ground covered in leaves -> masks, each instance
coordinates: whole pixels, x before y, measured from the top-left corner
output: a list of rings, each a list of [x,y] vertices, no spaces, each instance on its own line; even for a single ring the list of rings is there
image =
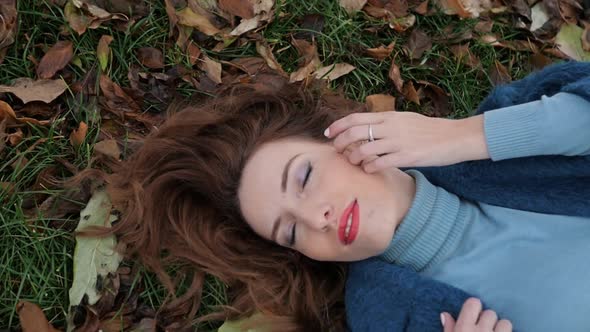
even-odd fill
[[[128,149],[165,120],[167,106],[186,97],[203,98],[214,96],[219,87],[246,82],[264,68],[293,81],[321,80],[353,99],[366,102],[372,111],[415,111],[438,117],[464,117],[470,115],[494,85],[508,82],[561,59],[590,60],[589,10],[581,0],[162,0],[158,1],[54,0],[26,1],[0,0],[0,227],[0,329],[35,331],[98,331],[153,331],[164,326],[154,317],[167,293],[154,276],[134,262],[121,262],[111,249],[116,239],[88,243],[75,238],[73,231],[94,219],[87,217],[94,205],[111,208],[104,195],[83,187],[76,193],[62,191],[55,180],[65,179],[88,167],[100,167],[113,159],[126,159]],[[210,312],[215,305],[226,303],[224,285],[210,277],[198,315]],[[198,330],[214,330],[218,325],[200,324]],[[116,220],[116,216],[107,214],[101,220]]]

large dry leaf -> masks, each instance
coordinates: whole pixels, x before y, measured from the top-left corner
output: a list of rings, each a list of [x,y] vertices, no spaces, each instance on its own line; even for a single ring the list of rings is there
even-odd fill
[[[371,57],[381,61],[385,59],[390,55],[393,50],[395,43],[396,42],[392,42],[387,46],[382,45],[376,48],[371,48],[366,50],[366,53]]]
[[[465,44],[463,45],[453,45],[449,47],[451,51],[459,63],[463,62],[468,66],[473,68],[479,66],[481,63],[479,59],[471,52],[469,48],[469,44]]]
[[[399,68],[395,62],[394,58],[391,63],[390,69],[388,75],[389,79],[392,81],[398,92],[402,93],[402,88],[404,83],[402,78],[401,76],[401,72]]]
[[[503,84],[508,83],[512,81],[512,78],[507,68],[498,61],[496,60],[494,64],[491,66],[490,71],[490,78],[494,86]]]
[[[158,49],[150,47],[144,47],[138,49],[137,54],[138,59],[142,65],[152,69],[160,69],[164,68],[164,57],[162,51]]]
[[[430,37],[424,32],[418,29],[414,29],[411,34],[408,43],[405,48],[405,49],[409,56],[413,59],[420,59],[425,51],[432,49],[432,42]]]
[[[408,81],[408,82],[404,84],[402,91],[403,96],[408,100],[418,105],[420,105],[420,98],[414,86],[412,81]]]
[[[38,305],[25,301],[19,301],[16,307],[16,311],[19,317],[21,328],[23,332],[60,332],[56,329],[49,323],[42,310]]]
[[[69,307],[81,304],[83,298],[87,296],[88,304],[91,305],[95,304],[101,296],[99,288],[97,284],[99,277],[106,278],[109,273],[115,273],[122,257],[115,251],[116,241],[115,237],[112,235],[100,238],[76,236],[76,245],[73,260],[74,265],[73,270],[73,280],[72,285],[69,291]],[[94,193],[86,206],[80,213],[80,219],[77,227],[76,232],[82,231],[89,227],[95,226],[111,228],[111,223],[117,219],[116,215],[111,214],[112,205],[107,194],[104,190],[99,190]]]
[[[70,41],[58,41],[54,46],[49,49],[47,53],[43,56],[37,68],[37,74],[39,78],[44,79],[48,79],[53,77],[57,72],[61,70],[69,63],[73,56],[73,43]]]
[[[463,18],[477,18],[482,13],[489,11],[492,7],[492,1],[488,0],[438,0],[438,6],[442,9],[445,14],[450,15],[457,15]]]
[[[317,69],[321,64],[315,43],[311,43],[305,40],[299,39],[295,39],[291,42],[296,48],[300,56],[300,66],[298,70],[290,74],[290,81],[291,83],[304,80],[317,70]]]
[[[230,33],[231,36],[237,36],[241,35],[246,32],[253,30],[260,27],[263,22],[269,22],[273,19],[273,14],[272,9],[274,5],[274,0],[255,0],[254,3],[253,10],[254,16],[250,18],[243,18],[235,29],[233,29]]]
[[[221,84],[222,82],[221,77],[222,71],[222,67],[221,63],[218,62],[213,60],[205,55],[203,55],[203,60],[200,65],[200,68],[206,73],[207,77],[217,84]]]
[[[17,19],[16,0],[0,0],[0,63],[2,63],[7,47],[11,45],[14,41]]]
[[[384,94],[375,94],[373,95],[367,96],[365,102],[370,112],[380,112],[395,111],[395,99],[393,96]]]
[[[190,7],[187,7],[182,10],[175,13],[179,24],[189,27],[195,28],[205,34],[211,36],[220,33],[220,30],[213,25],[206,16],[199,13],[194,12]]]
[[[282,75],[287,76],[287,75],[280,64],[279,64],[267,43],[263,41],[257,41],[256,44],[256,49],[259,55],[263,56],[262,57],[270,68],[275,70],[281,74]]]
[[[248,0],[219,0],[218,5],[220,9],[232,15],[238,16],[242,18],[249,19],[253,18],[255,16],[254,9],[254,1]]]
[[[110,56],[111,52],[109,46],[111,42],[112,42],[114,38],[112,36],[108,35],[102,35],[98,43],[97,50],[97,57],[99,61],[100,67],[103,72],[107,69]]]
[[[449,96],[443,89],[436,85],[427,81],[419,80],[416,82],[425,86],[421,88],[424,94],[431,102],[431,109],[426,112],[432,115],[438,117],[443,117],[448,116],[451,112]]]
[[[336,80],[336,79],[345,75],[357,68],[347,63],[339,63],[324,67],[319,69],[314,72],[314,76],[319,79],[326,79],[330,81]]]
[[[563,24],[558,34],[556,35],[555,42],[557,45],[559,50],[564,53],[571,58],[580,61],[590,61],[590,52],[584,51],[582,44],[582,38],[584,30],[576,25],[567,24]]]
[[[41,101],[46,103],[50,103],[63,93],[68,87],[66,83],[62,79],[50,80],[46,80],[44,79],[35,81],[35,80],[28,78],[20,78],[15,80],[13,86],[8,86],[0,85],[0,92],[7,92],[12,93],[20,99],[21,99],[24,104],[32,101]]]
[[[84,141],[86,137],[88,131],[88,127],[86,123],[82,121],[79,125],[77,129],[73,131],[70,135],[70,141],[73,146],[76,147],[80,146]]]
[[[582,47],[584,51],[590,51],[590,23],[584,22],[583,23],[585,27],[581,38],[582,43]]]
[[[105,140],[98,142],[94,145],[94,151],[101,154],[112,157],[113,158],[117,160],[119,160],[121,153],[121,152],[116,140],[112,139],[108,139],[110,140]]]
[[[101,75],[99,81],[100,88],[104,96],[105,101],[108,108],[113,111],[120,112],[137,112],[141,110],[140,103],[141,105],[141,101],[137,100],[132,97],[122,88],[117,84],[112,81],[109,77],[105,75]]]
[[[367,0],[339,0],[339,2],[340,6],[344,8],[349,14],[359,11],[364,7],[367,2]]]

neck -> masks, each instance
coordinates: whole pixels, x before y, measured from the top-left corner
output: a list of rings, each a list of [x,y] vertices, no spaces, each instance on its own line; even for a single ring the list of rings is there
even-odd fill
[[[391,203],[395,205],[395,214],[391,220],[393,229],[396,230],[400,225],[409,211],[415,198],[416,190],[416,182],[414,177],[394,167],[393,171],[388,173],[388,177],[391,185],[389,186],[392,190],[392,195],[393,199]]]

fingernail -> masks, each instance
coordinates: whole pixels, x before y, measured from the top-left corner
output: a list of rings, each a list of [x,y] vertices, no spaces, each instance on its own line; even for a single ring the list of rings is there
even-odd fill
[[[330,133],[330,131],[328,127],[324,132],[324,134],[323,132],[324,136],[329,137]]]
[[[445,325],[445,318],[443,313],[441,313],[440,316],[441,321],[443,328]]]

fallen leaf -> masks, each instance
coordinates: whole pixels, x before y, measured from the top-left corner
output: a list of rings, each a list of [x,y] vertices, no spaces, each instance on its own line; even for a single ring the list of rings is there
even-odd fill
[[[376,94],[367,96],[365,102],[370,112],[380,112],[395,111],[395,97],[390,95],[382,94]]]
[[[200,48],[191,41],[187,44],[186,51],[188,53],[189,59],[190,64],[192,65],[196,64],[201,54],[201,52]]]
[[[37,305],[33,303],[25,301],[19,301],[16,307],[16,311],[19,316],[22,332],[60,332],[56,329],[48,322],[41,308]]]
[[[73,260],[73,280],[72,285],[69,291],[69,306],[72,307],[81,304],[83,298],[87,295],[87,303],[91,305],[95,304],[101,296],[100,291],[97,286],[97,281],[99,277],[104,278],[110,273],[115,273],[121,260],[120,254],[115,251],[116,240],[114,235],[99,238],[76,236],[76,245]],[[86,228],[94,226],[110,228],[112,222],[118,218],[111,213],[112,206],[109,198],[107,194],[104,190],[97,190],[92,196],[85,207],[80,213],[80,219],[77,227],[75,231],[78,232],[86,230]]]
[[[256,44],[256,49],[259,55],[263,56],[262,57],[270,68],[275,70],[281,74],[282,75],[287,76],[286,72],[285,72],[280,64],[279,64],[267,43],[262,41],[257,41]]]
[[[312,42],[312,39],[317,37],[322,31],[324,27],[325,21],[325,17],[320,14],[315,13],[313,14],[308,14],[304,15],[301,19],[300,27],[301,31],[299,31],[292,37],[295,39],[305,39]]]
[[[461,45],[453,45],[449,47],[451,51],[457,60],[458,62],[462,62],[472,68],[479,66],[481,63],[479,59],[471,52],[469,48],[469,44],[465,44]]]
[[[206,73],[207,77],[217,84],[221,84],[222,83],[221,76],[222,71],[222,67],[221,63],[218,62],[211,59],[205,55],[203,55],[203,60],[200,65],[201,70],[202,70]]]
[[[145,66],[152,69],[160,69],[164,68],[164,57],[162,51],[158,49],[150,47],[144,47],[138,49],[137,54],[138,60]]]
[[[88,127],[85,122],[81,121],[77,129],[72,131],[70,135],[70,141],[72,145],[72,146],[77,147],[81,145],[84,141],[86,137],[88,129]]]
[[[389,57],[395,45],[395,42],[392,42],[387,46],[382,45],[376,48],[371,48],[366,50],[366,53],[371,57],[381,61]]]
[[[588,52],[589,50],[590,52],[590,23],[583,22],[583,23],[585,27],[581,37],[582,45],[583,50]]]
[[[24,135],[23,131],[19,128],[17,128],[17,131],[13,133],[10,134],[9,133],[7,138],[11,146],[15,146],[19,144],[22,140],[24,136],[22,135]]]
[[[532,32],[542,27],[550,18],[543,1],[540,1],[534,5],[531,9],[531,23],[529,29]]]
[[[424,1],[414,8],[414,12],[421,15],[426,15],[428,12],[428,7],[429,1],[427,0],[425,1]]]
[[[108,139],[110,140],[105,140],[98,142],[94,145],[94,151],[95,151],[104,155],[109,156],[117,160],[119,160],[121,153],[121,152],[118,145],[116,140],[112,139]]]
[[[0,3],[0,63],[2,63],[8,46],[13,45],[16,29],[17,24],[17,19],[16,0],[2,0]]]
[[[510,73],[509,74],[508,69],[497,60],[495,60],[495,62],[490,68],[490,78],[492,82],[493,85],[495,86],[511,82],[512,80]]]
[[[319,79],[326,79],[330,81],[336,80],[336,79],[345,75],[357,68],[347,63],[339,63],[320,68],[314,72],[315,77]]]
[[[584,30],[576,25],[567,24],[563,24],[555,39],[555,42],[559,50],[561,51],[571,58],[580,61],[590,61],[590,52],[585,51],[582,46],[582,37]]]
[[[540,53],[536,53],[532,55],[531,55],[529,59],[529,63],[531,64],[533,68],[538,70],[539,69],[544,68],[544,67],[553,63],[552,59]]]
[[[446,15],[457,15],[462,18],[475,18],[479,16],[479,6],[474,6],[473,9],[468,11],[462,0],[439,0],[438,5]]]
[[[494,23],[494,22],[495,21],[487,19],[489,20],[481,20],[475,25],[474,29],[476,32],[483,33],[490,33],[492,30]]]
[[[73,45],[71,41],[58,41],[55,45],[51,47],[48,51],[42,58],[37,69],[37,74],[39,78],[44,79],[48,79],[53,77],[57,72],[61,70],[69,63],[73,56]]]
[[[401,77],[401,73],[399,68],[396,64],[394,59],[393,58],[391,64],[390,69],[388,75],[389,79],[393,82],[398,92],[402,93],[402,88],[404,83],[402,78]]]
[[[404,85],[402,89],[402,93],[405,98],[410,101],[418,105],[420,105],[420,99],[418,94],[414,86],[412,81],[407,81]]]
[[[389,20],[389,27],[399,32],[403,32],[410,28],[411,27],[415,25],[416,19],[415,15],[411,14],[408,15],[400,18],[394,18]]]
[[[419,29],[414,29],[411,34],[407,45],[405,49],[408,55],[413,59],[420,59],[425,51],[432,49],[432,42],[430,37],[424,32]]]
[[[41,80],[35,80],[28,78],[20,78],[15,80],[13,85],[11,86],[0,85],[0,92],[7,92],[12,93],[21,100],[25,104],[32,101],[41,101],[46,103],[50,103],[63,93],[68,87],[66,83],[62,79],[50,80],[43,79]]]
[[[97,50],[97,58],[98,58],[101,69],[103,72],[107,69],[110,56],[111,52],[109,45],[113,40],[114,39],[112,36],[108,35],[102,35],[98,43]]]
[[[262,22],[270,22],[273,17],[272,12],[272,8],[274,5],[274,0],[256,0],[253,7],[254,17],[250,18],[243,18],[235,29],[230,32],[230,36],[237,36],[241,35],[246,32],[250,31],[257,28],[261,26]]]
[[[352,14],[356,12],[361,10],[365,5],[367,2],[367,0],[339,0],[340,5],[344,10],[350,14]]]
[[[84,15],[80,9],[76,7],[72,1],[68,1],[65,5],[64,10],[64,15],[70,27],[80,35],[84,33],[90,25],[92,21],[92,19]]]
[[[253,1],[247,0],[219,0],[218,5],[220,9],[231,14],[232,15],[247,19],[253,18],[255,16],[254,11],[254,5]]]
[[[175,13],[178,20],[178,23],[188,27],[193,27],[205,34],[211,36],[218,34],[221,31],[213,25],[205,16],[195,12],[189,7],[187,7],[182,10]]]
[[[431,109],[426,112],[433,116],[440,117],[444,117],[448,116],[451,112],[449,97],[447,93],[443,89],[436,85],[427,81],[419,80],[416,83],[424,85],[423,90],[424,94],[431,102]]]
[[[300,65],[299,69],[294,72],[290,74],[290,83],[291,83],[303,80],[310,76],[321,64],[315,43],[310,43],[305,40],[301,39],[293,39],[292,43],[296,48],[300,56]]]
[[[525,18],[530,22],[531,20],[531,9],[527,2],[524,0],[510,0],[510,6],[512,9],[512,11],[520,15]]]

